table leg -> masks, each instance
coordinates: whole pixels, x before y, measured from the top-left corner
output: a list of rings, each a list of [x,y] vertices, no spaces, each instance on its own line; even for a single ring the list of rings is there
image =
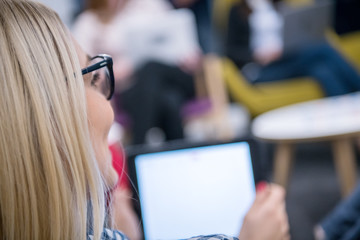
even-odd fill
[[[356,163],[354,150],[351,139],[340,139],[333,141],[333,149],[334,159],[337,173],[340,180],[342,194],[344,198],[345,197],[350,194],[353,190],[356,184]]]
[[[287,188],[289,178],[291,170],[293,163],[293,144],[289,143],[279,143],[276,148],[274,163],[274,182],[284,187],[285,188]]]

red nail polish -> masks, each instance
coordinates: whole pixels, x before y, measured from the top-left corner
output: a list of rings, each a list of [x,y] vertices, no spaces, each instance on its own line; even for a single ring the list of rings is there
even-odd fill
[[[256,184],[256,192],[260,192],[264,190],[267,186],[267,182],[263,181],[259,182]]]

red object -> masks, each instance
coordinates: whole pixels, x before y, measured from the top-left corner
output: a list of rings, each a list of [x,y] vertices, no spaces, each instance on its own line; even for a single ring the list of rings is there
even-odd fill
[[[120,144],[114,144],[109,146],[112,156],[112,161],[114,169],[116,170],[119,176],[119,179],[117,184],[114,188],[120,187],[122,188],[129,189],[130,186],[125,156],[124,152]]]
[[[256,192],[260,192],[266,189],[267,185],[267,182],[263,181],[262,181],[256,184]]]

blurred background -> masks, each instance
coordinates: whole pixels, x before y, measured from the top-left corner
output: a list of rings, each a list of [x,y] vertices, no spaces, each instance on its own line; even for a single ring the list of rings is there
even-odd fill
[[[65,0],[61,1],[40,0],[45,4],[56,10],[85,51],[92,55],[104,52],[113,56],[116,82],[115,96],[112,100],[116,121],[110,135],[109,142],[123,149],[136,145],[158,146],[168,142],[188,142],[227,141],[245,138],[258,139],[251,130],[254,119],[269,111],[300,102],[339,96],[360,91],[360,1],[356,0],[247,0]],[[287,203],[291,227],[292,239],[313,239],[313,229],[342,199],[341,188],[333,160],[332,145],[327,141],[314,141],[297,144],[294,153],[296,159],[288,185]],[[259,151],[266,177],[271,180],[276,142],[259,141]],[[353,146],[358,164],[359,158],[357,140],[354,136]]]

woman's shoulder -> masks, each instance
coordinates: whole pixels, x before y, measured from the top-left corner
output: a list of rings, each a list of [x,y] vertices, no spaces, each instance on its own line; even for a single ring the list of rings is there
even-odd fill
[[[129,240],[127,236],[121,232],[116,230],[106,229],[104,229],[101,236],[101,240]],[[93,240],[93,236],[92,235],[88,235],[87,240]]]

